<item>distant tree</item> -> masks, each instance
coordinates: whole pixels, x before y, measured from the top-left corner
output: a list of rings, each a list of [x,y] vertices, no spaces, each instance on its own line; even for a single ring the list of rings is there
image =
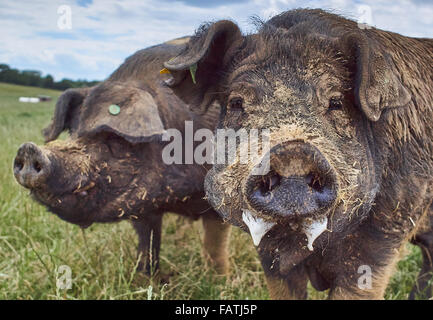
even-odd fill
[[[41,76],[41,72],[40,71],[32,70],[24,70],[21,72],[22,78],[22,84],[30,86],[41,86],[42,82]]]
[[[18,70],[16,69],[9,69],[2,70],[0,74],[0,81],[11,83],[20,84],[20,75]]]
[[[20,72],[24,75],[32,76],[37,77],[41,77],[41,72],[36,70],[23,70]]]
[[[54,88],[54,81],[53,77],[49,74],[48,75],[47,74],[43,80],[43,87],[46,88]]]
[[[9,70],[10,69],[9,65],[5,64],[0,64],[0,72],[2,72],[6,70]]]
[[[98,81],[89,81],[81,79],[74,81],[73,80],[64,78],[61,81],[55,82],[52,76],[48,74],[44,77],[42,77],[42,73],[37,70],[26,70],[20,71],[16,69],[12,69],[6,64],[0,64],[0,82],[4,82],[9,83],[40,87],[49,88],[61,90],[65,90],[69,88],[86,87],[97,85]]]
[[[72,80],[63,78],[60,82],[56,82],[55,84],[55,88],[61,90],[66,90],[66,89],[74,87],[74,82]]]

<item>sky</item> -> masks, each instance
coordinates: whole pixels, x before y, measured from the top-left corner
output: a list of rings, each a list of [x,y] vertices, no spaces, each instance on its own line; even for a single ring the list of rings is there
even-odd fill
[[[107,0],[64,0],[60,1],[46,0],[28,1],[0,0],[0,63],[5,63],[15,68],[37,70],[41,71],[44,75],[51,74],[56,81],[66,78],[73,79],[102,80],[106,78],[129,56],[138,50],[179,37],[192,34],[204,22],[230,19],[236,22],[244,33],[255,32],[250,18],[255,15],[265,20],[276,14],[293,8],[320,8],[330,10],[360,22],[364,22],[381,29],[397,32],[408,36],[433,38],[433,0],[297,0],[242,0],[238,1],[218,0],[125,0],[121,1]]]

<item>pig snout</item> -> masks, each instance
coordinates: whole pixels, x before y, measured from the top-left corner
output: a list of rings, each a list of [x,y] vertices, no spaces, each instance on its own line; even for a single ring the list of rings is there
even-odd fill
[[[249,175],[246,181],[246,198],[252,208],[265,215],[276,218],[290,218],[315,217],[325,214],[335,202],[337,197],[338,183],[334,169],[319,150],[310,144],[295,141],[276,145],[270,152],[270,171],[265,175]]]
[[[32,142],[28,142],[21,145],[14,160],[13,170],[16,180],[23,186],[30,189],[36,188],[44,183],[49,175],[51,170],[51,163],[48,157],[44,151]]]

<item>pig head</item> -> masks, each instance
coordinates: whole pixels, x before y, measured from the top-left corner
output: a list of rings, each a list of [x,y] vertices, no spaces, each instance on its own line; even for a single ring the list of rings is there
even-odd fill
[[[292,296],[304,298],[307,279],[319,290],[331,288],[330,296],[337,298],[382,297],[396,254],[404,242],[426,222],[432,195],[432,115],[433,86],[431,80],[433,48],[432,40],[407,38],[400,35],[375,29],[361,30],[355,22],[320,10],[299,10],[287,11],[261,24],[257,34],[243,36],[236,25],[229,21],[220,21],[206,27],[191,40],[185,50],[177,57],[164,64],[173,74],[173,90],[184,100],[186,88],[184,75],[192,64],[197,67],[196,79],[206,93],[213,92],[223,107],[218,129],[268,131],[269,149],[259,141],[263,153],[257,159],[268,159],[268,170],[259,175],[255,169],[264,163],[252,159],[243,163],[237,158],[231,163],[217,163],[206,177],[205,188],[210,202],[223,218],[251,233],[266,273],[271,294],[275,298]],[[374,289],[359,290],[357,282],[358,268],[363,265],[371,267],[376,280]],[[242,140],[237,142],[237,152],[251,152],[251,139],[246,147]],[[213,74],[214,83],[207,84],[208,74]]]

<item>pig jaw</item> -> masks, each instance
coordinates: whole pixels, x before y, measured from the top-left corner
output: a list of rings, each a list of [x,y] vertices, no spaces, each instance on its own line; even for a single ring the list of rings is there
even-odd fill
[[[115,210],[107,205],[119,198],[126,199],[130,196],[127,189],[111,187],[111,181],[116,179],[115,174],[109,170],[107,163],[94,158],[90,155],[96,154],[92,147],[88,147],[74,140],[65,141],[55,141],[43,147],[50,156],[52,167],[50,176],[44,184],[31,189],[31,194],[35,200],[45,206],[63,220],[84,227],[88,227],[94,222],[115,222],[126,218],[129,212],[122,212],[119,208]]]
[[[134,149],[126,147],[120,150],[113,151],[113,145],[107,148],[107,139],[103,139],[60,141],[54,141],[45,146],[50,152],[53,165],[52,176],[40,188],[32,190],[33,197],[63,220],[85,227],[95,222],[101,223],[116,222],[123,220],[137,220],[153,211],[161,211],[163,206],[167,206],[177,199],[176,195],[180,192],[176,185],[172,185],[173,189],[164,186],[165,181],[158,181],[159,173],[164,171],[164,167],[157,167],[146,158],[142,158],[140,151],[142,147]],[[159,150],[149,149],[146,154],[153,154]],[[181,189],[182,194],[189,191]],[[166,196],[168,191],[171,197]],[[181,200],[185,197],[180,195]]]
[[[53,175],[47,180],[46,184],[30,190],[33,198],[38,202],[45,206],[50,211],[55,214],[63,220],[80,226],[84,228],[91,225],[96,214],[96,199],[99,198],[99,190],[97,180],[91,174],[87,175],[83,175],[77,172],[73,172],[69,171],[69,174],[64,173],[63,165],[53,158]]]

